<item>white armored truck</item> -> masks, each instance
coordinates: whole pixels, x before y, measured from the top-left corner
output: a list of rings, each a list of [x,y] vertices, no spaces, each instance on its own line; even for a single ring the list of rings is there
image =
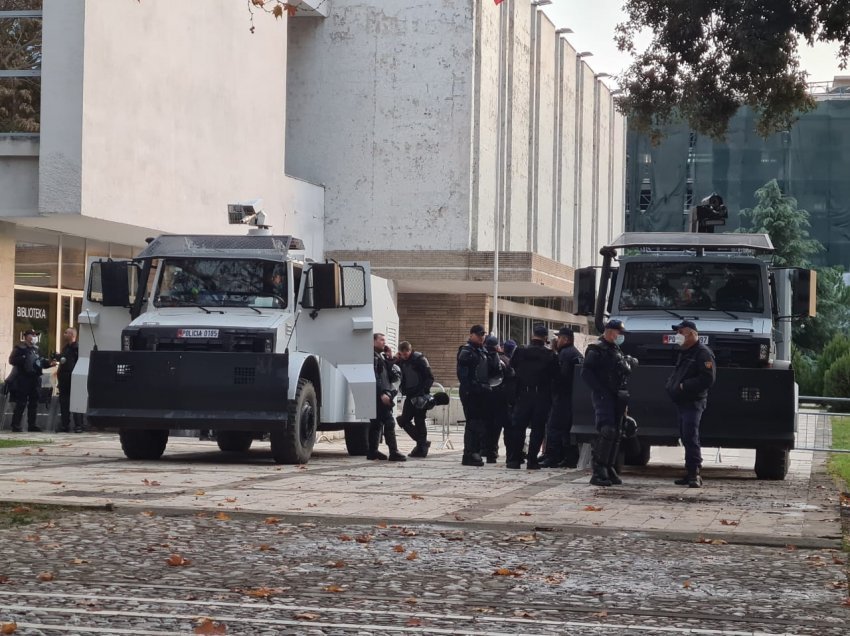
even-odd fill
[[[590,267],[576,271],[577,314],[593,315],[599,333],[609,318],[622,319],[627,331],[622,349],[641,363],[631,374],[629,412],[638,423],[639,451],[625,457],[626,464],[644,465],[649,461],[651,445],[677,445],[679,435],[675,410],[664,389],[678,352],[672,325],[686,319],[696,322],[701,340],[711,348],[716,358],[717,374],[700,427],[703,446],[755,449],[755,472],[759,479],[783,479],[789,468],[789,452],[794,446],[797,409],[797,388],[790,362],[791,320],[815,314],[815,273],[801,268],[771,268],[770,261],[774,248],[767,234],[661,233],[625,233],[600,250],[604,261],[600,271]],[[588,389],[580,379],[575,384],[573,439],[579,442],[590,442],[596,433]]]
[[[221,451],[246,452],[254,440],[268,436],[276,463],[305,463],[309,460],[318,431],[343,430],[350,455],[366,454],[368,420],[375,416],[375,378],[373,370],[373,331],[397,334],[398,318],[388,281],[371,275],[368,263],[309,262],[300,239],[272,234],[266,227],[253,227],[246,236],[196,235],[164,235],[153,240],[132,261],[100,260],[91,261],[80,322],[80,359],[73,373],[72,411],[86,413],[92,427],[118,429],[124,454],[130,459],[158,459],[165,450],[170,431],[190,429],[213,431]]]

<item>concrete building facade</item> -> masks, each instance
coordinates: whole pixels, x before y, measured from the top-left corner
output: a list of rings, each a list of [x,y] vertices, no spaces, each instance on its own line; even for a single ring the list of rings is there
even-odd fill
[[[534,1],[506,0],[500,4],[478,0],[448,0],[438,3],[416,3],[387,0],[333,0],[326,16],[289,22],[287,87],[286,170],[325,186],[325,249],[329,258],[371,260],[375,272],[396,282],[401,319],[400,336],[428,353],[440,381],[454,385],[454,355],[472,323],[484,323],[504,338],[527,339],[532,321],[583,328],[585,320],[570,313],[574,268],[597,263],[599,246],[623,229],[625,181],[625,121],[614,109],[614,95],[587,63],[588,52],[577,52]]]
[[[39,103],[29,121],[0,120],[0,320],[0,351],[9,351],[26,327],[42,330],[42,352],[56,351],[62,329],[74,325],[82,297],[85,262],[89,256],[130,257],[147,238],[162,233],[227,233],[226,204],[262,197],[269,221],[277,231],[303,237],[312,258],[323,258],[324,194],[322,187],[289,176],[284,172],[287,50],[285,27],[248,31],[246,5],[230,0],[147,0],[141,3],[106,0],[33,0],[0,13],[0,29],[37,28],[40,32],[36,54],[13,68],[0,69],[0,82],[5,89],[29,82]],[[7,359],[0,355],[0,370]]]

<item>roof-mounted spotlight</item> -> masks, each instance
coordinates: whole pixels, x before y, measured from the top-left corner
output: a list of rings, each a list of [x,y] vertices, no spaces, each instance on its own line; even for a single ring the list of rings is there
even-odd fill
[[[242,203],[228,204],[228,220],[229,224],[243,224],[252,225],[263,228],[269,227],[265,223],[266,216],[262,209],[262,199],[257,199]]]

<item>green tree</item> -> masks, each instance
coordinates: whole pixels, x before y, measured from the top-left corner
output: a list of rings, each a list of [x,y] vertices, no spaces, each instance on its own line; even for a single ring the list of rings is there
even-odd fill
[[[824,395],[829,397],[850,398],[850,352],[835,360],[826,372],[824,376]],[[835,410],[847,410],[847,407],[839,407]]]
[[[41,86],[40,77],[2,77],[0,81],[0,132],[38,132],[40,127],[40,102]],[[40,18],[0,18],[0,69],[18,71],[32,71],[41,69],[42,22]],[[0,7],[4,10],[24,10],[41,9],[41,0],[1,0]]]
[[[816,362],[812,357],[795,346],[792,346],[792,364],[795,374],[795,379],[799,386],[799,390],[801,395],[817,396],[822,394],[822,378],[817,371]]]
[[[850,288],[844,283],[842,267],[825,267],[817,270],[817,315],[802,322],[794,327],[794,342],[802,349],[812,352],[823,351],[833,337],[850,332]]]
[[[724,138],[731,117],[743,105],[750,106],[757,115],[757,129],[762,136],[788,129],[799,113],[814,108],[814,100],[807,91],[806,76],[800,67],[798,38],[809,44],[817,42],[839,42],[840,67],[845,69],[850,53],[850,11],[845,1],[828,0],[630,0],[624,0],[628,19],[617,28],[616,40],[620,49],[633,53],[633,64],[618,78],[625,92],[618,106],[630,119],[630,126],[657,137],[664,125],[681,116],[685,118],[692,129],[715,138]],[[653,34],[647,49],[639,53],[635,44],[636,36],[647,31]]]
[[[795,198],[782,193],[777,181],[773,179],[757,190],[755,194],[758,202],[754,208],[744,209],[740,212],[741,226],[739,231],[749,233],[768,233],[776,250],[773,263],[778,266],[801,267],[811,266],[809,257],[825,249],[819,241],[809,238],[809,213],[805,210],[799,209]]]

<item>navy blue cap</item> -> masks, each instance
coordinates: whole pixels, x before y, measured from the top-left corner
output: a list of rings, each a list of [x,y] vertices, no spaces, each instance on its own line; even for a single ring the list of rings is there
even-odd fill
[[[607,322],[604,326],[605,329],[612,329],[620,331],[622,333],[626,331],[624,323],[618,319],[612,319]]]
[[[559,329],[557,333],[558,336],[565,336],[569,338],[574,338],[574,333],[572,329],[566,326],[564,326]]]
[[[492,335],[488,335],[483,342],[486,347],[494,347],[498,346],[499,342],[498,338]]]
[[[506,355],[510,356],[517,347],[517,342],[512,339],[506,340],[503,346],[503,350]]]
[[[549,330],[545,325],[541,324],[536,324],[533,328],[533,335],[540,338],[546,338],[549,334]]]
[[[476,324],[471,327],[469,333],[481,336],[486,335],[486,331],[484,327],[480,324]]]
[[[688,320],[682,320],[678,325],[672,325],[672,330],[677,331],[684,328],[689,328],[695,331],[698,331],[696,324],[692,321]]]

